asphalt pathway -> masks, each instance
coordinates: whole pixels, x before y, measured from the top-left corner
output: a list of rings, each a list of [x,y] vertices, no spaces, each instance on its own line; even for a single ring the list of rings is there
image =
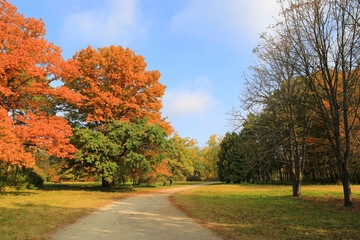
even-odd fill
[[[75,223],[59,230],[52,236],[51,240],[92,240],[111,239],[138,240],[147,239],[168,240],[177,239],[185,240],[189,239],[193,240],[210,240],[221,239],[211,232],[212,231],[203,227],[192,219],[188,217],[171,204],[169,197],[172,193],[198,187],[205,184],[201,184],[171,189],[158,193],[140,195],[117,201],[80,219]]]

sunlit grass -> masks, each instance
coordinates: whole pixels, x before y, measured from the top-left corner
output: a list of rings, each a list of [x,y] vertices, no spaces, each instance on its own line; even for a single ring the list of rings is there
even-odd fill
[[[360,186],[352,186],[355,203],[355,208],[343,207],[342,186],[303,186],[303,197],[295,198],[291,196],[291,186],[259,185],[211,185],[178,193],[172,196],[172,201],[179,207],[222,236],[232,239],[360,239]]]
[[[169,186],[164,187],[161,183],[148,186],[145,185],[133,187],[129,185],[122,186],[109,190],[101,188],[100,183],[67,183],[60,184],[46,183],[43,190],[25,190],[19,191],[8,189],[4,191],[0,192],[0,239],[45,239],[50,236],[51,232],[60,227],[70,224],[80,217],[93,211],[115,200],[146,192],[154,192],[169,188]],[[180,182],[171,187],[178,187],[191,184],[193,183]]]

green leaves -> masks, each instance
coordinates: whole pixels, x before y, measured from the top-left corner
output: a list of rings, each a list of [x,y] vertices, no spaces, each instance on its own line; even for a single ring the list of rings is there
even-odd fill
[[[129,175],[134,179],[143,177],[152,170],[152,166],[159,164],[162,160],[161,153],[165,148],[167,143],[166,134],[164,130],[156,124],[148,124],[145,118],[134,122],[129,122],[115,121],[100,130],[99,129],[79,128],[74,128],[74,135],[71,142],[80,150],[76,155],[76,159],[72,163],[72,165],[81,165],[81,167],[100,174],[107,179],[114,181],[120,172]]]

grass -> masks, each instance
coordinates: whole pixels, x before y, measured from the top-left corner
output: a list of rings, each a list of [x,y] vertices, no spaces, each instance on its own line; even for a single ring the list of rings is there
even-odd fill
[[[291,196],[291,186],[257,185],[211,185],[177,193],[171,197],[173,203],[188,214],[226,239],[360,239],[360,185],[352,186],[353,195],[355,204],[353,208],[343,207],[342,186],[320,186],[316,185],[304,186],[302,190],[303,196],[297,199]]]
[[[4,240],[9,239],[45,239],[49,237],[53,231],[63,226],[73,223],[79,218],[115,200],[146,192],[154,192],[169,188],[169,186],[163,187],[162,184],[158,185],[142,186],[132,187],[131,185],[127,185],[109,190],[105,190],[101,188],[99,183],[75,183],[59,184],[47,183],[42,190],[23,190],[19,191],[8,189],[0,193],[0,239]],[[173,187],[179,187],[185,185],[196,184],[194,183],[175,182]]]

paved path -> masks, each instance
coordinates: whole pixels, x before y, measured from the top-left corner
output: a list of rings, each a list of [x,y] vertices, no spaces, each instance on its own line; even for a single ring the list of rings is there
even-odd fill
[[[80,219],[75,223],[57,231],[51,239],[54,240],[75,240],[127,239],[131,240],[150,239],[169,240],[174,239],[185,240],[189,239],[193,240],[211,240],[220,239],[209,230],[203,227],[180,211],[171,204],[168,197],[175,192],[189,189],[202,185],[192,185],[194,186],[181,187],[167,190],[161,193],[147,194],[132,197],[117,201],[99,210],[92,213],[84,218]]]

